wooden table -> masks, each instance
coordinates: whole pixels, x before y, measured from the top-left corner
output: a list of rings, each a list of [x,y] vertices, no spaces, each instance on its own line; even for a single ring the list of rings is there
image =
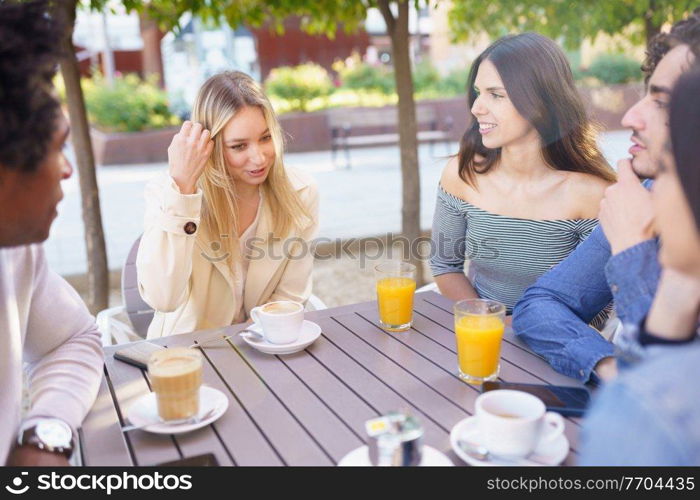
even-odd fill
[[[345,454],[365,443],[364,422],[394,409],[407,409],[421,419],[425,430],[424,443],[445,452],[457,464],[464,464],[450,449],[449,432],[456,423],[472,414],[479,389],[465,383],[456,376],[457,360],[450,300],[432,292],[416,294],[413,329],[404,333],[388,333],[379,328],[376,301],[308,313],[307,318],[321,325],[323,335],[306,350],[292,355],[274,356],[261,353],[250,347],[239,337],[200,348],[205,356],[204,379],[206,384],[222,391],[229,397],[229,409],[213,424],[188,434],[169,436],[151,434],[140,430],[122,434],[125,411],[134,400],[151,389],[145,371],[113,359],[114,346],[106,349],[105,374],[97,400],[80,430],[84,465],[150,465],[211,452],[222,465],[335,465]],[[557,373],[533,353],[508,330],[502,346],[501,380],[513,382],[582,386],[577,381]],[[185,346],[237,333],[244,325],[162,338],[157,342],[167,346]],[[565,433],[572,445],[566,464],[575,463],[579,422],[568,417]]]

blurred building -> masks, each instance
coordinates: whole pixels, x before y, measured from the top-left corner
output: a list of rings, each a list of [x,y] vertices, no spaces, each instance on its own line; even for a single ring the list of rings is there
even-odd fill
[[[448,14],[452,6],[451,0],[447,0],[438,3],[429,13],[431,30],[430,34],[429,55],[431,62],[443,77],[452,71],[468,68],[473,60],[490,44],[491,40],[486,34],[477,34],[471,37],[469,41],[456,43],[452,41],[452,36],[449,29]]]
[[[333,38],[310,35],[301,30],[299,18],[290,18],[284,21],[285,34],[279,35],[268,27],[233,29],[225,25],[213,28],[186,14],[181,21],[182,30],[164,34],[152,23],[134,13],[128,15],[121,3],[114,3],[114,12],[99,13],[79,10],[74,35],[83,74],[88,77],[92,68],[98,67],[104,72],[137,73],[142,76],[151,73],[161,74],[166,88],[178,112],[183,113],[190,107],[201,84],[211,75],[224,70],[241,70],[262,81],[274,67],[314,62],[331,71],[333,62],[358,52],[368,63],[392,65],[391,43],[381,12],[370,8],[362,30],[348,35],[340,26]],[[483,36],[467,44],[451,44],[447,20],[450,4],[448,0],[432,8],[411,9],[409,16],[410,52],[415,63],[428,58],[443,76],[453,69],[466,66],[489,41]]]
[[[273,68],[281,66],[292,66],[308,62],[319,64],[329,71],[332,71],[332,65],[336,60],[348,58],[354,52],[365,54],[370,43],[370,37],[366,31],[361,29],[355,33],[347,34],[342,27],[338,27],[333,38],[322,35],[310,35],[301,30],[299,18],[289,18],[284,21],[285,32],[281,36],[267,26],[252,30],[257,43],[257,51],[261,78],[265,79]]]
[[[141,53],[144,45],[140,29],[139,18],[137,14],[127,14],[123,6],[119,4],[113,6],[116,12],[93,12],[80,9],[77,13],[73,39],[83,76],[89,76],[96,67],[105,72],[106,59],[112,57],[114,64],[114,70],[123,73],[135,72],[143,75],[143,63]]]

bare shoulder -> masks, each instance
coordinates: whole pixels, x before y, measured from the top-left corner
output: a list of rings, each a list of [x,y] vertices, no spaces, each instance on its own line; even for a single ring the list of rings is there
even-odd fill
[[[464,182],[459,178],[458,156],[452,156],[443,169],[440,180],[440,184],[444,190],[452,194],[457,195],[461,189],[461,185]]]
[[[586,173],[574,172],[569,172],[566,184],[568,197],[572,204],[573,208],[580,218],[596,218],[599,210],[599,206],[600,202],[604,196],[606,190],[612,183],[594,175]]]
[[[453,156],[447,163],[442,172],[440,180],[440,184],[445,191],[461,199],[469,199],[471,194],[473,194],[474,188],[465,182],[459,175],[459,160],[458,156]]]

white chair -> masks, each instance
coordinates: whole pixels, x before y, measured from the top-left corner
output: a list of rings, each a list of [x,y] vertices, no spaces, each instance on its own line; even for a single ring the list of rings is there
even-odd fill
[[[140,236],[132,246],[128,255],[122,271],[121,284],[122,298],[124,305],[103,310],[96,315],[96,322],[101,333],[103,345],[121,344],[146,339],[148,328],[154,316],[154,310],[141,298],[138,288],[136,258],[140,241]],[[327,307],[323,301],[315,295],[310,295],[305,308],[309,311],[326,309]],[[120,316],[128,320],[129,324],[123,321]]]

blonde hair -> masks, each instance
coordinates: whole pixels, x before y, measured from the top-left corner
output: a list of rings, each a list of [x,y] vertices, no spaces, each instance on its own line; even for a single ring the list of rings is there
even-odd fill
[[[202,223],[213,238],[221,237],[220,248],[231,266],[234,256],[239,257],[237,196],[236,185],[229,173],[225,159],[225,146],[222,131],[228,122],[243,108],[256,107],[262,111],[273,142],[275,159],[267,178],[261,187],[264,201],[272,216],[274,238],[285,238],[295,229],[300,230],[308,224],[312,218],[288,178],[283,162],[284,140],[280,124],[269,100],[258,83],[245,73],[235,71],[221,73],[210,77],[201,88],[193,106],[192,121],[197,122],[210,131],[214,144],[213,152],[198,183],[203,192],[203,202]]]

